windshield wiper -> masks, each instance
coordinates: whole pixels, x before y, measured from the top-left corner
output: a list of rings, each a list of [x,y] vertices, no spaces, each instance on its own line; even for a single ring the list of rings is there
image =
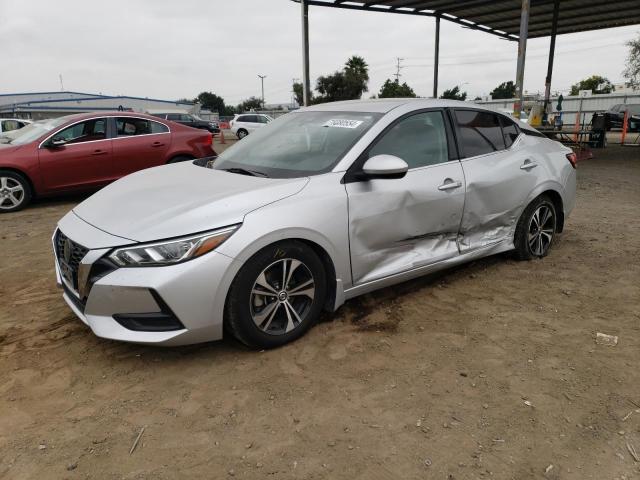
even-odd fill
[[[250,176],[254,176],[269,177],[266,173],[258,171],[252,170],[236,167],[231,167],[233,168],[222,169],[220,170],[226,171],[232,173],[241,174]]]

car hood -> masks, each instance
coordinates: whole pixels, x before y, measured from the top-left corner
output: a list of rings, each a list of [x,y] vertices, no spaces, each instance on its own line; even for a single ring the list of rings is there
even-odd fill
[[[14,145],[0,142],[0,153],[1,151],[3,155],[9,155],[21,149],[24,145]]]
[[[108,233],[139,242],[152,241],[196,233],[242,222],[245,215],[251,211],[297,193],[307,184],[309,178],[285,179],[271,179],[231,173],[198,166],[190,162],[153,168],[132,174],[113,183],[92,196],[73,209],[74,213],[86,222]]]

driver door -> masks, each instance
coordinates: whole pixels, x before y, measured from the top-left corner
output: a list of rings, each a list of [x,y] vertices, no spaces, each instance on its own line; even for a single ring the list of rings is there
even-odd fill
[[[359,285],[444,260],[458,255],[457,238],[464,206],[465,186],[462,168],[454,153],[453,139],[443,110],[427,110],[405,116],[389,127],[369,148],[356,164],[361,166],[367,159],[380,154],[387,154],[399,157],[409,165],[409,172],[401,179],[348,180],[346,184],[348,197],[350,245],[353,283]]]
[[[98,187],[104,185],[113,179],[112,170],[112,142],[107,135],[107,118],[95,118],[80,122],[60,130],[46,140],[38,150],[38,154],[41,174],[46,191],[56,191]],[[55,147],[51,142],[55,140],[63,140],[67,143]]]

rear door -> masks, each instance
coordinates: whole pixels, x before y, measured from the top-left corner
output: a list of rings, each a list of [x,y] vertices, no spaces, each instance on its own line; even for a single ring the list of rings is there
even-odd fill
[[[465,198],[464,178],[461,166],[454,151],[455,147],[443,110],[427,110],[412,113],[396,121],[375,141],[354,166],[357,171],[367,159],[380,154],[390,154],[402,159],[411,167],[404,178],[396,179],[371,179],[364,181],[346,180],[349,210],[349,230],[353,280],[358,285],[450,258],[458,255],[457,238]]]
[[[168,126],[158,121],[135,117],[114,117],[114,124],[115,137],[113,141],[114,175],[118,178],[133,172],[143,169],[167,163],[167,153],[171,143],[171,134]]]
[[[459,244],[461,252],[474,250],[512,239],[516,224],[530,194],[541,179],[539,175],[543,169],[538,163],[539,159],[534,150],[527,148],[519,128],[513,121],[505,116],[490,112],[470,109],[454,109],[452,114],[456,128],[458,142],[462,156],[461,163],[466,181],[466,194],[464,211],[460,228]]]
[[[103,185],[109,182],[113,176],[113,170],[112,141],[107,134],[108,128],[107,117],[85,120],[74,124],[60,130],[42,142],[38,150],[38,155],[42,179],[46,191],[70,190],[85,187],[91,188]],[[58,141],[63,140],[67,143],[57,146],[52,145],[54,140]]]

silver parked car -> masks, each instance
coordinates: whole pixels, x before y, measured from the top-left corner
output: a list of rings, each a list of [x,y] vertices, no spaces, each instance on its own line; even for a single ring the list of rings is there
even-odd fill
[[[221,154],[214,162],[203,160],[148,169],[122,178],[78,205],[61,220],[53,236],[57,275],[69,307],[100,337],[149,344],[176,345],[220,339],[225,331],[251,347],[271,348],[298,338],[315,323],[323,309],[332,311],[355,296],[474,259],[511,250],[522,260],[546,256],[573,206],[576,186],[575,155],[567,148],[503,114],[469,103],[422,99],[391,99],[374,101],[352,101],[313,106],[280,117]]]

